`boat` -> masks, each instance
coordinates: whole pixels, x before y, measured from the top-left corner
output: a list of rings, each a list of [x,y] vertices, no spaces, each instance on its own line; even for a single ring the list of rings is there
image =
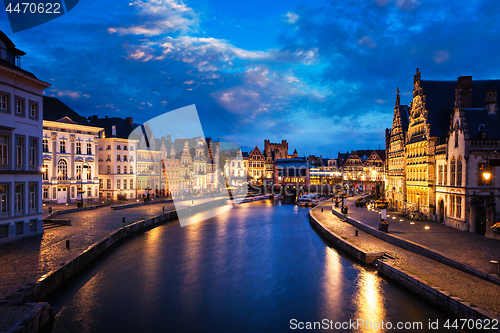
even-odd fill
[[[311,207],[309,206],[314,206],[318,204],[320,200],[319,199],[319,194],[313,194],[315,193],[311,194],[308,194],[299,196],[299,197],[297,200],[297,205],[302,206]]]

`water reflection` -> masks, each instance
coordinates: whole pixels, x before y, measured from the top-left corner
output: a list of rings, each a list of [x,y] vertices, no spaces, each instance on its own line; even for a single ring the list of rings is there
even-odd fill
[[[325,266],[323,280],[323,294],[324,309],[340,309],[337,305],[343,302],[343,298],[344,282],[342,278],[344,273],[340,255],[329,247],[325,247]],[[324,318],[337,318],[341,314],[334,312],[328,312],[324,313]]]
[[[357,288],[354,297],[356,308],[355,318],[359,320],[364,320],[364,325],[360,327],[360,332],[384,331],[377,325],[380,323],[387,320],[385,309],[384,299],[381,288],[381,279],[377,276],[375,271],[368,270],[364,268],[359,268],[359,277],[357,281]]]

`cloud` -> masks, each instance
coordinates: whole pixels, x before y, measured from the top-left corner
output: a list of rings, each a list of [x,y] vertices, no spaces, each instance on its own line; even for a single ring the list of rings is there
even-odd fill
[[[395,0],[396,6],[400,9],[404,11],[411,11],[418,7],[421,4],[417,1],[419,0]]]
[[[144,23],[127,27],[111,27],[106,30],[111,34],[116,33],[120,35],[143,35],[149,37],[171,32],[180,32],[184,33],[189,32],[196,31],[199,23],[199,19],[192,9],[180,1],[172,0],[154,0],[144,1],[138,0],[130,3],[138,12],[137,18]]]
[[[83,94],[83,93],[79,91],[67,90],[60,90],[56,88],[50,88],[48,95],[48,96],[61,98],[64,97],[68,97],[74,100],[78,100],[79,99],[83,96],[83,97],[88,98],[91,96],[87,94]]]
[[[448,51],[446,50],[437,50],[439,51],[435,51],[434,54],[433,59],[435,63],[440,64],[449,60],[450,59],[450,55]]]
[[[375,102],[375,103],[380,104],[384,104],[388,101],[386,100],[380,99],[376,99]]]
[[[285,21],[292,24],[295,23],[299,18],[300,17],[296,14],[292,12],[289,12],[284,15],[286,17]]]
[[[367,36],[365,36],[358,40],[357,44],[361,46],[365,46],[369,48],[374,48],[378,45],[374,43],[373,44],[372,38]]]

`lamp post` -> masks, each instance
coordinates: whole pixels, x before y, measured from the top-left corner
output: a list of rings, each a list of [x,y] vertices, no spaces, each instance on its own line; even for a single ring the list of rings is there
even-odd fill
[[[83,187],[83,172],[84,166],[87,170],[86,174],[87,180],[88,180],[90,172],[88,169],[89,165],[88,162],[83,162],[82,165],[82,169],[80,172],[81,183],[80,190],[78,190],[78,192],[77,207],[79,208],[83,207],[83,192],[84,194]]]

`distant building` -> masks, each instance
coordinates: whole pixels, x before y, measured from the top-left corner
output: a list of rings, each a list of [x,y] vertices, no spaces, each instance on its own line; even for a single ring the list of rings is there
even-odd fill
[[[40,80],[33,74],[20,67],[20,57],[26,53],[16,48],[14,44],[4,33],[0,31],[0,243],[12,241],[28,236],[43,234],[42,207],[41,195],[42,191],[42,146],[43,124],[43,90],[51,85]]]
[[[248,168],[248,161],[243,158],[243,155],[240,149],[238,149],[233,157],[229,155],[225,165],[224,172],[226,176],[229,186],[237,188],[243,186],[247,182]]]
[[[45,171],[43,175],[43,201],[49,203],[66,203],[75,202],[81,198],[86,202],[96,201],[99,197],[98,162],[96,157],[97,155],[100,132],[104,128],[91,125],[86,119],[78,114],[58,99],[45,96],[44,101],[43,142],[43,166]]]
[[[95,115],[87,119],[91,124],[102,127],[103,130],[99,139],[98,157],[99,169],[99,199],[114,200],[123,199],[133,199],[137,198],[137,193],[136,189],[137,179],[136,175],[137,171],[137,144],[138,140],[129,139],[130,134],[137,125],[133,125],[133,117],[121,118],[111,117],[99,118]]]
[[[255,147],[249,154],[249,175],[250,179],[254,184],[259,185],[263,185],[263,180],[265,176],[265,156],[256,145]]]

